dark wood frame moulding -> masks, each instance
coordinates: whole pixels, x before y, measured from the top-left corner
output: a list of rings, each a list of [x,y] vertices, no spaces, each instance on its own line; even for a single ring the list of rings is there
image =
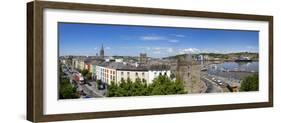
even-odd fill
[[[226,13],[208,12],[196,11],[178,10],[166,9],[146,8],[136,7],[116,6],[102,5],[88,4],[74,3],[56,2],[38,1],[35,1],[27,3],[27,120],[34,122],[59,121],[64,120],[72,120],[87,119],[100,118],[117,117],[130,116],[149,115],[164,114],[177,113],[194,112],[209,111],[220,110],[241,109],[250,108],[269,107],[273,107],[273,16],[257,15],[240,14]],[[227,19],[252,20],[259,21],[265,21],[269,23],[269,40],[269,74],[269,89],[268,102],[245,103],[237,104],[213,105],[204,106],[182,107],[171,108],[173,107],[154,109],[128,110],[116,111],[99,112],[83,113],[61,114],[51,115],[45,115],[43,112],[43,50],[43,12],[45,8],[58,9],[76,10],[91,11],[114,12],[121,13],[133,13],[140,14],[163,15],[175,16],[194,17],[214,18]]]

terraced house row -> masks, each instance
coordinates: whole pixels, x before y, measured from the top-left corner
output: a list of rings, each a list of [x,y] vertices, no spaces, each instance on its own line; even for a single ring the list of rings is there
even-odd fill
[[[127,80],[128,78],[134,82],[136,79],[140,79],[143,82],[152,83],[154,78],[158,77],[160,75],[165,75],[170,77],[171,73],[170,67],[167,65],[157,65],[137,64],[139,63],[131,64],[127,63],[117,59],[111,60],[102,60],[94,59],[96,60],[80,59],[73,59],[72,62],[72,66],[76,69],[84,70],[85,69],[92,73],[93,79],[97,80],[101,80],[104,83],[109,84],[112,82],[120,83],[123,78],[123,80]]]

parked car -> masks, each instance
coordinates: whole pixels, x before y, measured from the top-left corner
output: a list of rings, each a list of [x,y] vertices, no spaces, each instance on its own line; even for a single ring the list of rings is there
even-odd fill
[[[89,84],[87,85],[92,86],[92,84],[88,82],[85,84]]]
[[[217,80],[217,82],[219,85],[223,85],[223,82],[221,80]]]
[[[93,97],[87,96],[83,97],[86,98],[91,98]]]
[[[98,88],[99,90],[103,90],[106,89],[106,84],[104,83],[100,83],[99,85],[98,83]]]

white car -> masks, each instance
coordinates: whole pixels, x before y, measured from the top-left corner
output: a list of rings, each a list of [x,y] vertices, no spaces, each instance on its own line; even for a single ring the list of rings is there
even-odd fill
[[[223,82],[221,80],[217,80],[217,81],[219,85],[223,85]]]

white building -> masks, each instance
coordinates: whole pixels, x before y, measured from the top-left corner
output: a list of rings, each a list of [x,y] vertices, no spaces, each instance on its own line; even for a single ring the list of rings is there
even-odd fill
[[[105,83],[110,84],[110,82],[116,82],[116,69],[109,67],[108,68],[109,63],[107,62],[104,63],[96,66],[96,70],[97,80],[100,80]]]
[[[129,78],[133,81],[135,81],[138,77],[140,80],[144,80],[147,81],[148,79],[148,70],[140,67],[136,67],[118,62],[108,63],[110,62],[105,62],[101,64],[96,66],[97,81],[98,80],[100,80],[105,83],[110,84],[110,82],[117,82],[117,83],[121,82],[122,79],[126,80]]]
[[[168,75],[166,76],[170,77],[171,73],[167,66],[159,65],[161,66],[153,66],[149,67],[139,66],[130,65],[118,62],[111,62],[113,63],[107,62],[103,62],[105,63],[96,66],[97,81],[98,80],[100,80],[105,83],[110,84],[110,82],[115,82],[120,83],[122,79],[126,81],[128,78],[132,81],[135,82],[136,79],[139,79],[144,82],[144,81],[150,84],[152,83],[154,78],[158,77],[160,75]]]
[[[149,77],[148,76],[148,71],[145,69],[141,70],[141,69],[136,70],[128,69],[117,69],[117,79],[116,79],[118,83],[121,82],[122,78],[123,80],[127,80],[128,78],[132,81],[133,81],[134,83],[137,78],[141,80],[143,83],[144,81],[147,82]]]
[[[149,70],[148,72],[149,76],[148,82],[149,84],[153,83],[154,78],[156,78],[160,75],[167,75],[169,78],[171,74],[171,71],[169,70],[161,70],[163,71],[158,70],[158,71],[153,70]]]
[[[123,62],[123,59],[121,58],[117,59],[115,59],[115,62]]]
[[[149,70],[148,71],[149,76],[148,81],[149,84],[153,83],[154,78],[156,78],[160,75],[164,75],[170,77],[171,73],[169,66],[163,65],[153,65],[155,66],[150,66]]]

